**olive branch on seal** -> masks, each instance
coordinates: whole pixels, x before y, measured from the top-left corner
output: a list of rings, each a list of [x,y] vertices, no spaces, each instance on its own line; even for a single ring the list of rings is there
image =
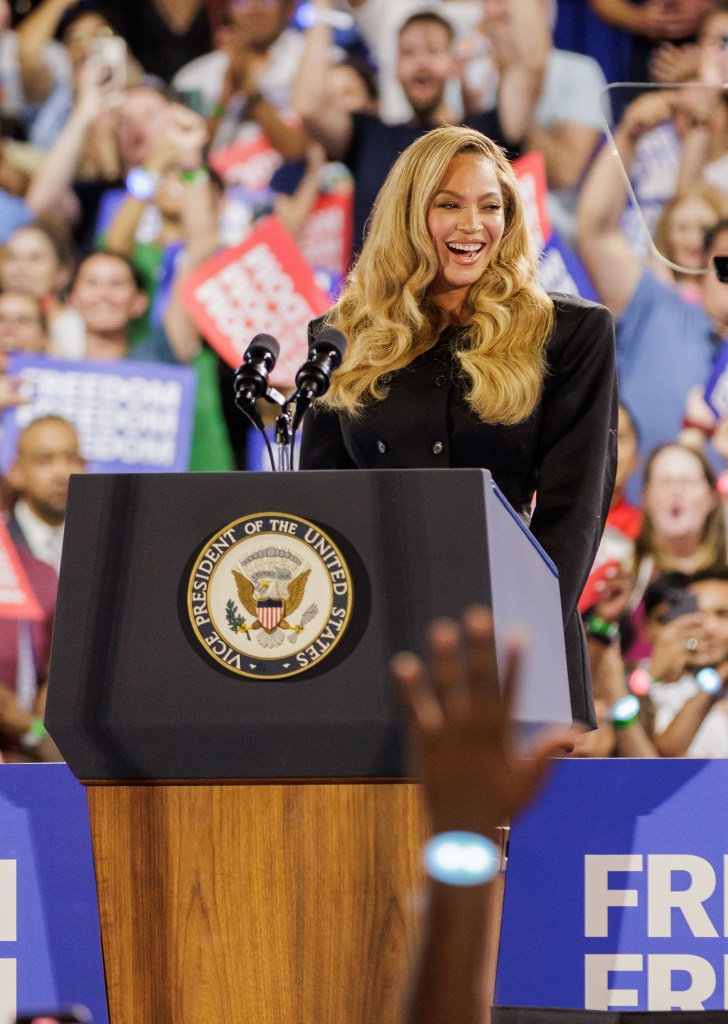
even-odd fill
[[[249,640],[251,638],[246,625],[245,617],[238,614],[238,607],[231,598],[226,605],[226,618],[229,626],[234,633],[245,632]]]

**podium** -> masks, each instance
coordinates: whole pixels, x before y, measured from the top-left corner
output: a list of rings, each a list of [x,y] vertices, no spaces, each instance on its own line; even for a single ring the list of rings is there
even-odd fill
[[[417,934],[421,843],[427,827],[416,786],[407,780],[396,696],[388,678],[387,661],[396,650],[421,647],[426,624],[436,615],[457,615],[471,603],[487,603],[493,610],[497,642],[509,622],[525,622],[538,655],[527,659],[515,719],[524,732],[571,719],[557,578],[554,568],[483,470],[407,470],[245,474],[90,476],[72,478],[46,716],[48,728],[72,770],[88,789],[111,1024],[151,1020],[181,1024],[228,1020],[241,1024],[395,1024]]]

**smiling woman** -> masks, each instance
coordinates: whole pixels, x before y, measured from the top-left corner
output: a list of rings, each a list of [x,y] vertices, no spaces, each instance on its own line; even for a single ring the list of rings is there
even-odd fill
[[[439,266],[437,277],[430,287],[429,296],[432,303],[458,317],[469,290],[486,269],[500,242],[504,231],[503,197],[493,164],[484,157],[466,151],[452,160],[441,182],[428,215],[427,224],[437,255]]]
[[[537,255],[527,230],[517,181],[503,151],[478,131],[448,125],[423,135],[398,158],[377,198],[364,247],[335,309],[311,328],[315,335],[324,323],[339,328],[348,339],[347,354],[326,395],[305,425],[301,461],[303,468],[487,468],[516,511],[529,521],[534,493],[539,488],[530,528],[559,569],[574,718],[590,722],[594,716],[577,602],[595,554],[612,491],[616,458],[616,392],[612,320],[605,308],[565,295],[549,295],[537,284]]]

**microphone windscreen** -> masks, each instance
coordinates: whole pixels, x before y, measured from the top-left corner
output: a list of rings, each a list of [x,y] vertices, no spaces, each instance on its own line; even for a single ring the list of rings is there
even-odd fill
[[[316,338],[310,351],[325,352],[330,355],[336,353],[340,362],[343,358],[347,347],[347,340],[344,334],[336,328],[330,327],[325,327]]]
[[[259,358],[268,354],[272,356],[275,363],[280,353],[280,343],[272,336],[266,333],[262,333],[257,335],[252,339],[245,352],[244,359]]]

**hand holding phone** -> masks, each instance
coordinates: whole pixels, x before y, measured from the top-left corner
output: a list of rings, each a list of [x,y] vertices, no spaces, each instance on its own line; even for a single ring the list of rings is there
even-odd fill
[[[120,106],[123,100],[127,82],[127,47],[124,39],[115,35],[99,35],[93,40],[89,53],[89,63],[99,70],[98,85],[103,87],[109,98],[109,106]]]

